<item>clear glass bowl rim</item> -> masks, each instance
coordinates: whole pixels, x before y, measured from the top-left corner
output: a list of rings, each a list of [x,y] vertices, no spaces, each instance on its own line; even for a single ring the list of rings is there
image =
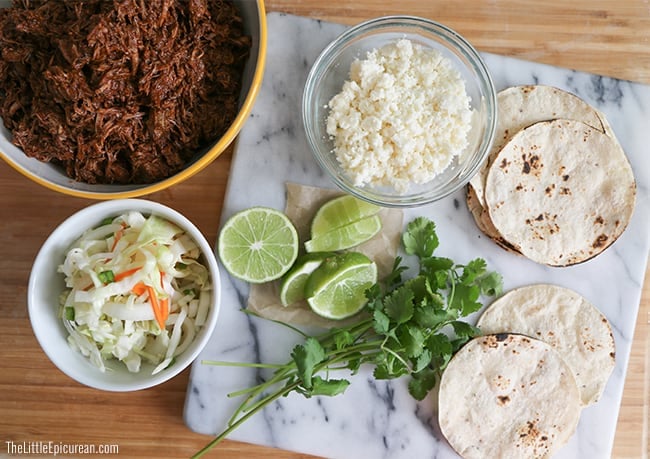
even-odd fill
[[[314,62],[308,74],[302,95],[302,121],[308,144],[322,169],[326,172],[339,188],[366,201],[386,207],[411,207],[423,205],[442,199],[463,187],[478,170],[488,154],[494,139],[496,130],[497,104],[496,90],[488,68],[478,51],[461,35],[449,27],[430,19],[406,15],[393,15],[370,19],[348,28],[324,48]],[[323,157],[318,144],[319,140],[314,130],[314,122],[312,110],[314,103],[311,96],[315,93],[316,84],[338,54],[339,50],[351,41],[367,32],[375,32],[396,27],[405,27],[416,30],[420,29],[436,36],[455,50],[454,52],[463,56],[478,79],[477,83],[486,107],[486,125],[480,140],[480,152],[479,157],[461,180],[435,194],[426,191],[416,194],[402,196],[398,195],[388,195],[352,186],[344,181],[329,165]]]

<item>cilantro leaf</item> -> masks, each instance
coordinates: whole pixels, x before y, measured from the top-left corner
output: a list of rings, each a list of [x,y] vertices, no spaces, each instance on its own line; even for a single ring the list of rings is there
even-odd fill
[[[426,277],[421,275],[417,275],[417,276],[404,282],[403,287],[410,290],[413,294],[414,302],[419,302],[428,295],[430,291],[427,281]]]
[[[461,278],[461,283],[467,285],[471,285],[481,275],[485,273],[487,267],[487,263],[482,258],[476,258],[463,267],[463,270]]]
[[[413,319],[419,326],[425,329],[433,329],[451,320],[455,319],[459,316],[452,311],[435,307],[420,307],[415,309]]]
[[[363,359],[363,355],[360,353],[354,353],[348,357],[347,362],[346,368],[350,370],[352,374],[356,374],[358,371],[361,365]]]
[[[478,301],[480,294],[480,288],[476,285],[471,285],[457,284],[455,287],[454,295],[449,306],[452,309],[458,310],[463,317],[479,310],[483,305]]]
[[[388,316],[382,311],[377,308],[373,313],[373,321],[374,319],[373,326],[374,330],[379,334],[385,334],[389,331],[390,327],[390,320]]]
[[[415,374],[414,374],[408,385],[409,392],[413,398],[419,401],[423,400],[430,391],[437,384],[437,373],[431,369],[427,368]]]
[[[430,273],[429,282],[430,285],[433,290],[442,290],[446,288],[450,277],[449,271],[440,270],[442,271],[434,271]]]
[[[350,384],[349,380],[341,379],[324,379],[319,376],[315,376],[311,379],[313,384],[310,392],[310,396],[315,396],[319,395],[326,396],[335,396],[344,392]]]
[[[334,343],[337,350],[345,349],[345,347],[353,344],[355,340],[354,336],[347,330],[341,329],[342,330],[337,330],[334,336]]]
[[[421,271],[425,273],[433,273],[437,271],[447,271],[453,268],[454,264],[453,260],[448,258],[440,257],[428,257],[430,258],[425,258],[420,261]]]
[[[375,364],[375,368],[373,371],[373,377],[378,380],[382,380],[391,379],[391,373],[388,369],[386,362],[380,362],[382,363],[377,363]]]
[[[305,388],[312,388],[312,377],[315,366],[324,360],[325,356],[325,352],[319,341],[313,337],[308,337],[304,344],[295,346],[291,355],[296,365],[298,376]]]
[[[433,356],[430,350],[425,348],[415,360],[415,365],[413,369],[413,373],[418,373],[430,365]]]
[[[406,266],[401,266],[402,258],[397,256],[394,261],[392,269],[388,276],[384,279],[384,283],[390,288],[394,287],[398,285],[402,282],[402,273],[408,269]]]
[[[453,349],[451,342],[448,336],[443,333],[436,333],[428,338],[426,343],[426,347],[432,352],[432,361],[435,361],[437,363],[444,361],[445,356],[450,355]]]
[[[397,334],[398,338],[404,349],[405,355],[410,358],[414,358],[419,356],[423,352],[426,338],[421,328],[414,324],[404,324],[398,329]]]
[[[410,255],[416,255],[421,259],[431,257],[434,251],[439,246],[439,241],[435,229],[435,223],[423,217],[418,217],[409,223],[405,232],[402,238],[405,252]]]
[[[376,379],[393,379],[408,374],[409,370],[405,363],[394,354],[386,353],[376,365],[373,375]]]
[[[479,286],[482,294],[489,296],[497,296],[501,294],[503,289],[503,280],[501,275],[495,272],[490,272],[483,276],[479,280]]]
[[[381,309],[382,305],[381,303],[382,299],[382,293],[381,288],[379,284],[375,284],[368,288],[365,292],[366,297],[368,300],[366,307],[368,309]]]
[[[391,320],[397,324],[405,323],[411,319],[413,314],[413,297],[414,299],[413,291],[407,288],[400,287],[387,296],[384,301],[384,308],[387,315]]]
[[[459,337],[467,337],[471,338],[480,334],[480,329],[466,322],[462,321],[452,321],[451,324],[454,330],[454,333]]]

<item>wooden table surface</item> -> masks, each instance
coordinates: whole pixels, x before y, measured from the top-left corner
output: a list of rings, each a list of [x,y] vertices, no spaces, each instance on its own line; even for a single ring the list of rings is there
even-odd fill
[[[33,183],[0,161],[0,209],[2,256],[0,265],[0,458],[7,453],[8,442],[44,442],[88,444],[117,444],[122,457],[188,457],[209,441],[210,437],[193,433],[184,425],[182,415],[189,370],[157,388],[131,393],[106,393],[81,386],[63,374],[51,364],[36,342],[28,320],[26,297],[27,283],[33,259],[47,236],[63,219],[93,202],[55,193]],[[268,0],[266,9],[351,24],[372,17],[390,14],[413,14],[434,19],[456,29],[481,50],[650,84],[650,5],[647,0],[555,0],[533,1],[499,0],[466,0],[462,2],[439,0],[341,0],[325,2],[321,0]],[[650,312],[650,275],[648,270],[616,434],[613,458],[647,458],[650,346],[648,335]],[[207,168],[184,183],[146,197],[178,209],[199,226],[209,241],[216,241],[219,220],[232,154],[230,149]],[[224,458],[303,458],[307,456],[225,440],[210,456]]]

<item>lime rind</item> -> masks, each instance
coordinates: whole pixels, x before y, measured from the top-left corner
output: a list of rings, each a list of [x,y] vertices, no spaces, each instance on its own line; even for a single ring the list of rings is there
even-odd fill
[[[282,282],[280,288],[280,300],[283,306],[288,306],[297,302],[305,299],[305,286],[308,279],[312,272],[319,267],[326,258],[335,255],[331,252],[316,252],[305,254],[298,258],[291,269],[283,276]]]
[[[319,237],[328,232],[347,225],[354,222],[376,214],[381,210],[381,207],[367,202],[350,195],[345,195],[332,199],[321,206],[313,218],[311,226],[311,239]]]
[[[359,245],[373,238],[381,230],[382,226],[381,220],[378,215],[373,215],[326,232],[319,236],[305,242],[305,249],[307,252],[322,251],[339,251],[348,249]]]
[[[281,212],[275,209],[264,207],[251,207],[235,214],[227,220],[219,235],[218,250],[221,261],[226,270],[235,277],[251,283],[261,283],[279,279],[289,270],[297,258],[299,245],[297,232],[291,221]]]
[[[365,291],[377,282],[377,269],[376,264],[363,254],[356,252],[347,252],[327,259],[310,275],[305,286],[305,294],[309,305],[316,314],[326,318],[338,320],[346,318],[356,314],[364,307],[367,302]]]

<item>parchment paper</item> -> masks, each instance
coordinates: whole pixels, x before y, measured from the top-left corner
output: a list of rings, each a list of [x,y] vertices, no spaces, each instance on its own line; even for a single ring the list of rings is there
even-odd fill
[[[251,286],[247,308],[265,318],[295,325],[306,325],[327,328],[339,326],[359,319],[355,316],[341,321],[335,321],[321,317],[313,312],[304,300],[292,305],[285,307],[281,304],[279,297],[280,280],[263,284],[255,284]],[[304,242],[309,239],[311,222],[317,210],[329,200],[342,194],[339,190],[313,187],[286,182],[287,198],[285,213],[294,224],[299,236],[301,250],[304,254]],[[351,250],[358,251],[365,254],[377,264],[379,279],[390,273],[399,247],[403,221],[403,213],[400,209],[384,208],[378,214],[382,222],[382,230],[370,240]]]

